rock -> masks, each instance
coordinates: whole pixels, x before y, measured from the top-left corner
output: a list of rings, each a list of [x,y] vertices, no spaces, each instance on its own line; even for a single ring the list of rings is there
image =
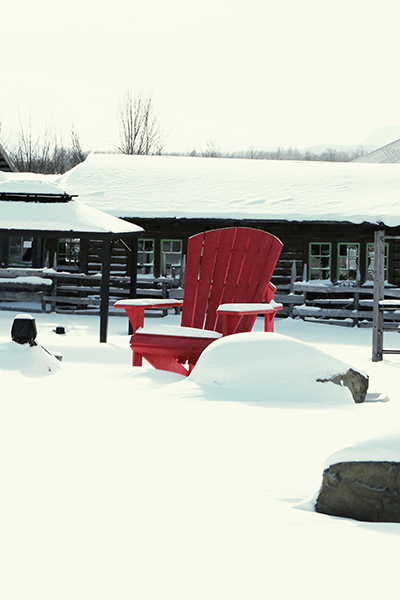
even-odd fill
[[[322,484],[315,506],[317,512],[334,516],[350,518],[362,521],[375,522],[400,522],[400,463],[385,461],[365,461],[361,462],[343,462],[330,465],[324,472]]]
[[[355,403],[360,403],[364,402],[368,390],[369,382],[369,378],[361,373],[351,368],[350,368],[344,373],[335,375],[325,379],[317,379],[317,381],[322,383],[329,382],[336,383],[334,384],[345,386],[349,389],[353,397]]]

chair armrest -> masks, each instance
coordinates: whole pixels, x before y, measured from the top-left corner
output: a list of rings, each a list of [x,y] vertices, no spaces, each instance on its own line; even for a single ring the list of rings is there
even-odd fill
[[[234,333],[241,317],[247,315],[256,315],[263,314],[265,319],[264,330],[270,332],[274,331],[274,318],[277,311],[283,308],[282,304],[272,300],[268,303],[241,303],[223,304],[218,307],[217,312],[223,316],[223,326],[222,324],[223,335],[229,335]]]
[[[239,315],[256,314],[267,314],[282,309],[283,305],[272,300],[268,303],[241,303],[223,304],[218,307],[217,312],[224,314],[230,314],[234,313]]]
[[[181,306],[184,300],[174,299],[168,299],[140,298],[136,299],[119,300],[114,303],[114,307],[119,308],[135,307],[154,308],[165,308],[172,307]]]
[[[124,308],[128,317],[134,334],[139,327],[143,327],[144,323],[144,312],[145,308],[162,308],[177,307],[182,305],[183,301],[175,299],[156,299],[144,298],[142,299],[136,299],[120,300],[114,303],[114,308]]]

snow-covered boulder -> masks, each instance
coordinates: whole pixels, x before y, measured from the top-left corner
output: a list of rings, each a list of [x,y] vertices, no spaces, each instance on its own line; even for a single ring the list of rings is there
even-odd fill
[[[372,439],[363,440],[355,445],[343,449],[331,455],[325,460],[322,484],[316,499],[315,510],[325,514],[373,522],[400,522],[400,435],[395,431]]]
[[[216,341],[206,348],[188,379],[201,386],[245,391],[249,400],[305,401],[321,403],[328,402],[348,402],[355,391],[354,401],[359,402],[364,400],[368,386],[368,377],[352,369],[349,365],[330,356],[308,344],[277,333],[255,333],[251,332],[227,336]],[[363,382],[363,393],[360,392],[360,385],[350,384],[349,370],[353,372],[352,379]]]
[[[342,372],[326,378],[318,378],[317,381],[323,383],[330,381],[338,385],[345,386],[349,389],[356,404],[364,402],[368,390],[369,382],[369,377],[350,367],[346,372]]]
[[[315,511],[334,516],[351,518],[362,521],[375,522],[400,522],[400,463],[385,461],[354,461],[333,464],[324,471],[322,485],[315,504]]]

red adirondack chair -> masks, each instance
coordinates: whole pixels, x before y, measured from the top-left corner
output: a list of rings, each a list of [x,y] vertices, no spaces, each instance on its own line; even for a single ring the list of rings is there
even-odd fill
[[[275,288],[270,281],[283,245],[279,239],[266,232],[249,228],[225,228],[198,234],[189,239],[183,300],[165,299],[137,299],[117,301],[114,306],[125,308],[133,329],[130,345],[133,351],[133,366],[141,366],[143,357],[156,368],[186,375],[190,373],[204,349],[212,342],[223,335],[251,331],[257,315],[265,314],[265,331],[273,331],[274,315],[283,306],[274,301]],[[181,327],[168,326],[144,327],[144,308],[164,308],[182,306]]]

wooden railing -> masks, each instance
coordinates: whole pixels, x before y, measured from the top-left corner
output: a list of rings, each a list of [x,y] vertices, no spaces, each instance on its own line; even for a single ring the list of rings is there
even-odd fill
[[[52,269],[35,269],[13,268],[11,269],[0,269],[0,300],[2,304],[14,302],[33,303],[39,303],[43,311],[53,311],[62,306],[66,309],[86,309],[96,311],[100,305],[101,274],[89,275],[59,271]],[[177,285],[178,281],[171,278],[156,278],[148,276],[137,279],[137,297],[145,296],[167,298],[169,289]],[[111,308],[116,300],[130,297],[130,278],[122,276],[110,276],[110,297],[109,304]]]
[[[382,356],[382,341],[383,331],[397,328],[400,323],[400,290],[382,282],[383,288],[376,297],[380,303],[374,314],[374,287],[372,283],[361,285],[318,283],[305,281],[307,274],[303,272],[302,281],[297,281],[295,263],[293,263],[290,284],[279,286],[274,299],[284,305],[284,310],[279,312],[278,316],[290,316],[318,322],[352,326],[370,326],[374,325],[378,356]],[[0,269],[0,300],[2,308],[11,300],[22,302],[38,302],[44,312],[59,310],[99,312],[101,275],[87,275],[80,273],[71,273],[49,269],[16,269]],[[177,279],[139,276],[137,283],[137,297],[172,298],[182,298],[183,290]],[[130,298],[130,281],[128,277],[120,276],[110,276],[110,310],[116,300]]]
[[[286,313],[291,316],[323,323],[331,323],[348,326],[372,326],[374,317],[374,283],[370,282],[360,285],[360,276],[353,282],[344,281],[336,283],[307,281],[307,273],[304,268],[301,282],[297,280],[295,263],[293,260],[291,280],[289,285],[279,287],[276,296],[277,301],[283,303],[286,308]],[[387,303],[381,306],[381,316],[386,329],[397,328],[400,323],[400,310],[391,309]],[[400,299],[400,290],[394,286],[384,282],[382,273],[383,298],[392,299]]]

